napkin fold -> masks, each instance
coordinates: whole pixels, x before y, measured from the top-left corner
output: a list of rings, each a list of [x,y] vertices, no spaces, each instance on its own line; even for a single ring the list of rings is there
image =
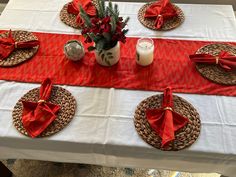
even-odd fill
[[[156,29],[160,29],[164,23],[165,20],[170,19],[177,16],[178,15],[175,9],[172,4],[171,4],[169,0],[159,0],[151,5],[147,8],[144,17],[147,18],[154,18],[156,19],[155,24]]]
[[[83,19],[81,18],[80,13],[79,7],[82,6],[82,7],[88,15],[92,17],[95,16],[96,16],[96,9],[91,0],[74,0],[68,4],[67,12],[71,14],[77,15],[76,20],[79,25],[83,25],[84,23]]]
[[[218,56],[214,56],[209,54],[198,54],[190,55],[189,57],[191,61],[198,63],[214,64],[218,64],[221,67],[227,71],[231,71],[235,69],[236,69],[236,56],[234,56],[229,53],[225,51],[221,51]]]
[[[4,60],[5,59],[16,49],[20,49],[31,48],[36,46],[39,45],[39,41],[38,40],[34,40],[25,42],[19,42],[15,41],[13,37],[12,38],[12,34],[11,30],[10,30],[7,38],[0,38],[0,60]]]
[[[39,93],[39,102],[22,101],[23,105],[23,109],[22,120],[23,125],[26,130],[31,137],[34,138],[41,134],[55,119],[58,112],[60,108],[60,106],[55,104],[49,103],[47,100],[49,99],[51,92],[52,88],[52,84],[51,80],[48,78],[42,82]]]
[[[162,106],[160,109],[147,109],[146,112],[146,116],[149,123],[152,129],[161,137],[162,141],[162,147],[166,146],[171,141],[175,139],[175,131],[176,131],[185,126],[189,121],[189,119],[179,114],[173,110],[173,100],[172,89],[169,87],[165,89],[163,97]]]

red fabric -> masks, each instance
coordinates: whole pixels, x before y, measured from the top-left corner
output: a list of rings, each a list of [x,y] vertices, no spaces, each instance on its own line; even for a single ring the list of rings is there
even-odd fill
[[[159,0],[151,5],[147,8],[144,17],[147,18],[152,18],[156,19],[155,23],[155,27],[158,29],[160,29],[162,26],[165,20],[170,19],[178,15],[172,4],[171,4],[169,0]]]
[[[12,36],[11,30],[10,29],[9,34],[7,38],[0,38],[0,60],[4,60],[5,59],[16,49],[29,48],[34,47],[38,45],[39,45],[39,41],[36,40],[24,42],[16,42]]]
[[[217,56],[213,56],[209,54],[198,54],[190,55],[189,57],[191,61],[198,63],[215,64],[219,64],[219,66],[220,66],[227,71],[231,71],[235,69],[236,69],[236,56],[233,56],[229,53],[225,51],[223,51]]]
[[[147,109],[146,112],[146,116],[149,123],[151,127],[162,139],[162,147],[163,147],[169,144],[169,142],[175,139],[175,131],[176,131],[183,127],[189,122],[188,118],[186,118],[179,114],[173,110],[173,97],[171,88],[166,88],[168,89],[165,89],[163,97],[162,108],[158,109]]]
[[[80,6],[82,6],[82,7],[85,11],[90,17],[96,16],[96,9],[91,0],[73,0],[72,2],[68,4],[67,12],[72,14],[77,15],[77,16],[76,20],[79,25],[83,25],[84,23],[83,19],[81,18],[79,12],[80,14]]]
[[[189,60],[189,55],[194,53],[201,47],[205,45],[214,43],[216,42],[202,41],[176,40],[162,39],[153,39],[155,47],[153,63],[147,67],[143,67],[136,64],[135,58],[136,54],[136,45],[138,38],[127,38],[127,42],[125,44],[121,44],[121,49],[120,60],[117,65],[110,67],[103,67],[96,63],[94,53],[86,53],[85,57],[80,61],[76,62],[72,62],[65,57],[63,50],[64,44],[69,40],[76,39],[84,42],[84,37],[77,35],[39,33],[34,33],[38,38],[40,42],[40,47],[36,55],[31,59],[21,64],[14,67],[10,67],[6,68],[0,67],[0,79],[5,80],[9,80],[25,82],[35,82],[40,83],[45,77],[51,77],[54,84],[70,85],[113,88],[160,91],[163,91],[166,87],[171,86],[174,92],[220,95],[231,96],[236,96],[236,86],[227,86],[214,83],[202,77],[196,69],[195,64]],[[229,44],[236,45],[236,43],[227,43]]]
[[[31,137],[34,138],[41,134],[55,119],[58,112],[60,108],[60,106],[47,102],[50,96],[52,87],[52,83],[50,79],[45,79],[40,87],[39,100],[40,101],[36,102],[22,101],[23,105],[23,109],[22,120],[23,125],[26,130]]]

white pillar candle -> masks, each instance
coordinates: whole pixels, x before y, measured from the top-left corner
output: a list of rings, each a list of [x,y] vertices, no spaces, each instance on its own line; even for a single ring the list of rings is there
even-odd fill
[[[150,38],[142,38],[138,40],[136,47],[136,60],[137,64],[144,66],[150,65],[153,61],[154,51],[154,44],[152,39]]]

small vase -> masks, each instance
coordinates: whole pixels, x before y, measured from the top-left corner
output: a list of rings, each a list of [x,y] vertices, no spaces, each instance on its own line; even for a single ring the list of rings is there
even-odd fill
[[[96,61],[101,65],[106,66],[110,66],[114,65],[119,61],[120,55],[120,45],[119,40],[116,45],[113,48],[106,50],[105,49],[99,52],[96,50],[95,49],[95,53]]]

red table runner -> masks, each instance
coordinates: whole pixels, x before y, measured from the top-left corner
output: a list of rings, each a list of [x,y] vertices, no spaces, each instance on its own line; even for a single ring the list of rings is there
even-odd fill
[[[158,39],[154,39],[155,47],[154,61],[152,65],[146,67],[138,66],[135,61],[136,43],[138,38],[128,38],[126,44],[121,46],[121,57],[119,62],[117,65],[110,67],[103,67],[96,63],[94,53],[86,53],[86,56],[80,62],[74,62],[70,61],[64,56],[63,49],[64,45],[68,40],[75,39],[82,40],[83,42],[82,36],[74,35],[57,34],[39,33],[35,33],[40,41],[40,47],[38,53],[30,60],[15,67],[7,68],[0,68],[0,79],[4,80],[26,82],[34,82],[41,83],[46,77],[50,77],[55,84],[61,84],[81,86],[101,87],[144,90],[163,91],[167,86],[171,86],[174,92],[205,94],[232,96],[236,96],[236,86],[225,86],[213,83],[202,77],[197,71],[194,64],[188,58],[189,54],[193,54],[196,50],[205,45],[214,42],[181,40]]]

